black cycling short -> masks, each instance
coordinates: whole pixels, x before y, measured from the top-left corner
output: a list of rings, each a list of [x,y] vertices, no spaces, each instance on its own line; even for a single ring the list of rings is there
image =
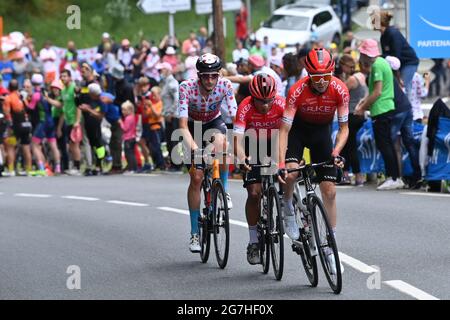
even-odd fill
[[[272,155],[271,149],[271,140],[267,140],[266,145],[266,149],[261,152],[260,148],[261,146],[259,141],[255,144],[257,148],[251,152],[249,149],[250,145],[247,140],[245,143],[245,152],[247,157],[251,156],[250,165],[255,164],[261,165],[269,164],[271,155]],[[244,181],[243,187],[246,188],[250,185],[257,184],[262,182],[261,172],[262,168],[252,168],[252,170],[247,172],[243,174],[243,183]],[[253,159],[257,159],[254,162]],[[256,155],[253,154],[256,153]]]
[[[298,163],[302,160],[304,147],[309,148],[311,157],[311,162],[316,163],[330,161],[333,148],[332,136],[332,128],[331,124],[324,125],[312,124],[306,123],[295,118],[289,133],[288,142],[288,148],[286,154],[286,163]],[[317,168],[316,169],[317,178],[318,182],[326,181],[335,182],[337,181],[337,171],[335,165],[330,165],[325,167]]]
[[[24,123],[15,124],[13,127],[13,132],[18,144],[21,145],[30,145],[31,141],[32,126],[30,122],[22,122]]]
[[[204,149],[210,140],[206,141],[203,139],[206,131],[211,130],[206,134],[222,133],[220,134],[226,135],[227,127],[225,123],[221,117],[219,117],[207,123],[203,123],[199,122],[194,123],[194,121],[189,121],[188,124],[189,131],[193,139],[196,139],[197,136],[202,139],[201,144],[201,148]],[[192,164],[185,159],[186,163],[186,167],[190,170]],[[196,165],[196,169],[203,169],[203,165]],[[201,132],[195,132],[196,128],[201,128]],[[200,141],[195,141],[199,146],[200,148]]]

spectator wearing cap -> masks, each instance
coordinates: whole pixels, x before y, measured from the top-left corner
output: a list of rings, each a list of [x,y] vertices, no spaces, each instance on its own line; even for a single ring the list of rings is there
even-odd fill
[[[39,121],[33,130],[32,143],[32,150],[37,162],[38,168],[37,174],[45,176],[47,174],[45,170],[45,157],[40,146],[45,140],[49,146],[52,154],[52,158],[55,164],[54,169],[56,174],[61,174],[61,163],[60,165],[61,155],[57,144],[56,125],[52,111],[52,107],[62,108],[61,90],[63,89],[63,85],[60,80],[54,80],[49,87],[50,87],[50,92],[45,91],[41,91],[40,97],[39,101],[34,105],[33,100],[28,106],[29,109],[38,111],[39,117]]]
[[[81,62],[81,72],[82,80],[79,87],[77,87],[76,92],[77,93],[75,101],[78,108],[81,110],[80,106],[83,104],[90,105],[91,103],[91,97],[89,94],[89,88],[88,88],[90,84],[97,83],[94,75],[92,66],[86,62]],[[87,134],[83,134],[83,142],[85,154],[85,158],[87,163],[87,168],[84,173],[85,176],[90,176],[94,174],[93,168],[93,156],[91,152],[91,148]],[[84,122],[84,130],[86,131],[87,124]],[[84,119],[86,118],[85,113],[82,113]]]
[[[159,72],[156,67],[156,66],[160,61],[160,57],[158,53],[159,52],[157,47],[153,46],[150,50],[150,53],[148,54],[144,64],[143,71],[143,73],[146,77],[154,79],[154,81],[159,82],[160,80]]]
[[[121,47],[119,49],[117,53],[117,58],[120,63],[124,66],[125,70],[124,74],[126,78],[130,83],[132,79],[133,64],[132,61],[133,56],[135,53],[135,49],[130,45],[130,41],[127,39],[123,39],[121,43]]]
[[[100,99],[104,106],[105,119],[110,123],[111,127],[111,137],[109,145],[110,152],[112,157],[112,168],[110,173],[122,173],[122,164],[121,160],[122,148],[122,130],[119,122],[120,116],[120,111],[118,106],[114,104],[115,96],[110,93],[105,93],[105,92],[101,94]]]
[[[165,122],[165,134],[169,155],[171,155],[176,143],[171,140],[173,131],[179,128],[179,124],[176,112],[177,112],[178,101],[179,97],[179,83],[175,78],[172,73],[172,68],[170,64],[166,63],[162,63],[157,66],[161,76],[161,98],[163,105],[163,114]],[[175,165],[171,161],[171,170],[179,171],[181,167]]]
[[[195,31],[193,29],[190,33],[189,38],[183,41],[182,48],[182,54],[186,55],[190,55],[189,54],[191,48],[195,48],[197,52],[200,52],[201,48],[199,41],[197,40],[197,36]]]
[[[105,71],[105,65],[103,57],[103,55],[99,53],[98,52],[95,56],[95,60],[92,64],[92,66],[95,71],[99,76],[103,76]]]
[[[88,93],[89,101],[78,106],[78,108],[82,111],[83,115],[86,134],[90,145],[95,152],[96,166],[95,170],[86,174],[88,175],[96,175],[102,173],[102,161],[105,157],[106,153],[102,137],[101,128],[101,124],[106,112],[106,107],[101,100],[102,89],[98,83],[91,82],[88,86]]]
[[[399,137],[401,137],[401,141],[408,152],[413,170],[413,174],[409,180],[409,186],[412,188],[420,187],[422,183],[418,183],[421,179],[421,171],[419,163],[419,151],[415,144],[413,132],[413,115],[412,106],[408,98],[403,91],[401,87],[401,76],[399,71],[401,67],[401,61],[397,58],[392,56],[388,56],[384,59],[389,63],[394,74],[394,89],[395,111],[392,117],[391,132],[391,137],[397,152],[399,167],[402,162],[402,156],[401,145]]]
[[[386,190],[401,189],[404,185],[400,178],[398,162],[391,134],[392,122],[392,116],[395,110],[394,95],[394,77],[389,63],[381,57],[377,41],[372,39],[367,39],[362,42],[359,48],[360,54],[360,62],[361,71],[369,77],[369,96],[362,100],[355,108],[354,114],[363,116],[365,111],[370,109],[371,114],[376,145],[382,156],[385,163],[387,179],[376,190]]]
[[[189,55],[186,59],[184,63],[185,65],[185,69],[184,80],[191,79],[196,79],[198,78],[196,64],[199,58],[197,49],[195,47],[191,47],[189,50]]]
[[[250,75],[250,69],[249,65],[248,60],[240,58],[236,63],[237,71],[237,76],[241,77]],[[236,99],[238,106],[246,97],[250,96],[249,83],[240,83],[236,94]]]
[[[120,64],[116,64],[111,68],[110,73],[114,81],[114,94],[116,98],[114,102],[115,105],[120,106],[127,100],[134,104],[135,102],[135,97],[133,88],[131,84],[126,80],[124,67]]]
[[[245,84],[249,84],[255,75],[262,73],[268,74],[272,76],[276,80],[277,88],[277,95],[284,97],[285,96],[284,87],[282,81],[280,77],[274,70],[270,68],[265,65],[266,63],[263,57],[256,55],[251,55],[248,60],[249,64],[249,69],[250,75],[246,76],[227,76],[226,78],[230,80],[230,81],[234,83]]]
[[[393,56],[398,58],[401,63],[401,67],[400,71],[402,79],[403,80],[407,96],[411,101],[411,94],[412,82],[414,75],[418,68],[419,60],[415,51],[410,45],[400,31],[395,27],[390,25],[393,15],[388,12],[381,12],[378,20],[374,17],[372,17],[372,24],[375,30],[381,31],[381,45],[383,56]]]
[[[249,56],[249,51],[245,48],[244,47],[242,42],[240,39],[236,39],[236,47],[233,51],[232,54],[233,62],[235,63],[241,59],[248,60]]]
[[[281,79],[283,79],[284,76],[283,71],[283,65],[282,58],[278,56],[272,56],[270,59],[270,68],[276,72]]]
[[[44,65],[45,83],[49,85],[52,81],[56,79],[57,75],[57,66],[56,62],[57,58],[56,52],[51,48],[51,43],[50,41],[46,41],[43,49],[41,49],[39,56]]]
[[[97,52],[103,54],[105,51],[105,46],[109,46],[110,52],[113,52],[111,53],[116,54],[119,48],[119,46],[115,43],[113,41],[110,34],[106,32],[105,31],[102,35],[102,40],[97,49]]]
[[[176,52],[174,48],[172,47],[168,47],[162,59],[162,62],[166,62],[170,64],[172,68],[173,73],[176,74],[178,70],[178,66],[179,60],[176,54]]]
[[[171,47],[175,49],[173,50],[176,50],[181,47],[179,41],[175,35],[174,36],[166,35],[161,41],[159,47],[158,47],[160,51],[160,56],[164,56],[165,55],[168,48]]]

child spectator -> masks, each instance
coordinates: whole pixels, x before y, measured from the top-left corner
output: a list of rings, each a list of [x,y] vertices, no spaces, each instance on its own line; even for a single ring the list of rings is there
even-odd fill
[[[160,87],[153,87],[151,90],[152,98],[148,101],[145,112],[146,112],[150,129],[149,138],[149,145],[154,164],[156,169],[165,170],[164,160],[161,149],[161,145],[163,134],[162,126],[163,122],[162,110],[161,89]]]
[[[123,131],[123,139],[127,164],[127,172],[132,173],[136,172],[137,168],[137,163],[134,151],[136,143],[136,122],[134,112],[134,105],[129,101],[125,101],[121,106],[123,117],[123,121],[122,119],[118,120]]]

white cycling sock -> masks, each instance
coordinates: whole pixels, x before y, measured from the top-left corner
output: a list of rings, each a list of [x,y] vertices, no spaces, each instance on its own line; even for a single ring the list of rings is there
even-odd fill
[[[283,199],[285,207],[290,209],[289,210],[290,212],[294,212],[293,199],[294,198],[291,198],[287,199]]]
[[[249,243],[252,244],[257,243],[259,242],[258,238],[257,225],[253,226],[249,226],[249,233],[250,239]]]

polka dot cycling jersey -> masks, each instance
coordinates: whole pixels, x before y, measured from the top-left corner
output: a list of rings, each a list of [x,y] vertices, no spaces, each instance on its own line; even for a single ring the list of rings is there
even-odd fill
[[[254,129],[259,137],[260,133],[260,130],[267,130],[267,137],[271,137],[271,129],[280,129],[281,121],[285,108],[285,98],[278,96],[276,96],[271,108],[266,115],[259,113],[254,105],[253,99],[250,95],[242,101],[238,108],[234,125],[234,132],[238,134],[244,134],[246,130]]]
[[[313,92],[310,86],[309,76],[295,83],[289,91],[286,101],[286,109],[283,118],[283,122],[292,125],[295,116],[307,123],[314,124],[328,124],[332,122],[337,109],[338,117],[338,122],[347,122],[349,111],[349,92],[344,82],[333,76],[326,91],[322,94],[317,94]]]
[[[233,117],[236,115],[237,105],[232,85],[229,80],[220,77],[212,93],[206,97],[202,96],[200,92],[200,80],[192,79],[184,81],[180,84],[178,108],[178,114],[179,118],[189,118],[189,120],[198,121],[205,123],[211,122],[220,116],[222,103],[226,104],[227,108],[225,108],[228,112],[228,116]]]

